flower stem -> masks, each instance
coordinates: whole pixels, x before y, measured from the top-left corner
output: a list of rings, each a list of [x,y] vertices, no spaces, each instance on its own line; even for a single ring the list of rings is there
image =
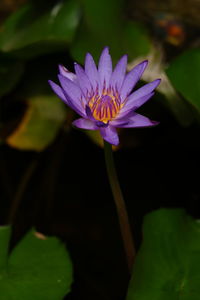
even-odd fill
[[[135,249],[131,231],[130,225],[126,208],[125,204],[118,179],[116,171],[113,157],[112,148],[111,144],[110,144],[105,141],[104,142],[104,151],[107,171],[110,184],[115,203],[117,211],[119,222],[122,237],[124,246],[124,250],[125,250],[128,268],[130,273],[132,272],[132,268],[135,255]]]

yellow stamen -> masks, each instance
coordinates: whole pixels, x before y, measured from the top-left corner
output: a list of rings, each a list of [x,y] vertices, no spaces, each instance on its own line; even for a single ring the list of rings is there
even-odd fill
[[[94,94],[89,98],[88,105],[90,107],[93,117],[97,120],[102,122],[106,124],[117,116],[120,110],[123,106],[123,103],[121,103],[120,97],[117,91],[111,90],[110,88],[108,89],[103,89],[102,94],[100,97],[97,93]]]

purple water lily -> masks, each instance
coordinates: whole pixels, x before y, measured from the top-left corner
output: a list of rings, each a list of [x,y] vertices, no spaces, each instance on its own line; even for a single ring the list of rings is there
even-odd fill
[[[61,87],[50,80],[48,81],[54,91],[64,102],[82,117],[72,122],[76,127],[89,130],[99,130],[103,139],[109,143],[115,145],[119,145],[119,140],[116,128],[144,127],[156,125],[158,123],[150,120],[146,117],[135,112],[136,108],[137,109],[154,95],[154,90],[160,82],[160,78],[145,85],[137,90],[131,93],[132,90],[142,75],[149,62],[143,61],[126,74],[127,58],[125,54],[118,62],[113,71],[112,68],[112,61],[110,56],[108,46],[102,52],[97,69],[91,54],[87,53],[85,61],[85,69],[75,63],[75,74],[70,72],[64,66],[59,66],[60,73],[58,76]]]

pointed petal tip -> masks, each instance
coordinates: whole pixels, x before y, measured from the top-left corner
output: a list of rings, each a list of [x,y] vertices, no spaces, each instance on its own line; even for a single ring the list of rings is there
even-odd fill
[[[159,122],[151,120],[148,118],[142,115],[137,113],[133,113],[133,115],[128,117],[128,116],[121,119],[122,120],[117,120],[114,122],[113,123],[115,127],[124,128],[136,128],[151,127],[155,126],[159,124]]]
[[[160,122],[159,121],[155,121],[151,120],[152,124],[152,126],[155,126],[160,124]]]
[[[55,88],[56,84],[51,80],[48,80],[48,83],[53,91],[55,92]]]
[[[122,59],[128,59],[128,54],[124,54],[121,58]]]
[[[151,83],[154,83],[155,87],[154,88],[155,90],[160,83],[161,83],[161,79],[160,78],[155,80]]]
[[[59,64],[58,67],[59,72],[61,73],[64,68],[65,71],[66,68],[61,64]]]
[[[51,87],[56,94],[58,93],[54,90],[60,89],[58,90],[61,90],[61,87],[57,84],[51,80],[48,80],[48,82]]]
[[[81,64],[80,66],[77,62],[74,62],[74,69],[76,74],[76,70],[77,68],[81,68]]]
[[[59,73],[60,74],[69,79],[70,80],[75,82],[76,80],[76,75],[68,70],[64,65],[60,64],[58,65]]]
[[[93,55],[92,57],[91,53],[87,52],[85,56],[85,61],[88,59],[93,59]]]
[[[118,62],[123,62],[121,61],[125,62],[123,63],[127,65],[128,59],[128,55],[126,54],[122,56]]]
[[[48,80],[48,84],[50,85],[52,89],[56,86],[58,86],[56,83],[51,80]],[[60,87],[60,86],[59,85],[59,87]]]
[[[113,140],[108,139],[110,138],[103,138],[106,142],[114,146],[118,146],[119,144],[119,139]]]
[[[148,64],[148,60],[145,60],[143,61],[139,64],[137,65],[140,66],[141,66],[141,67],[143,70],[143,72],[146,68]]]
[[[145,60],[140,63],[143,63],[148,64],[149,60],[148,62],[148,59]]]
[[[103,51],[108,51],[109,53],[109,46],[105,46],[103,49]]]
[[[92,57],[93,59],[93,55],[89,52],[86,52],[85,57]]]
[[[144,60],[134,66],[133,68],[140,67],[142,66],[145,67],[147,66],[149,61],[148,60]]]
[[[117,141],[112,141],[112,143],[108,141],[107,142],[114,146],[118,146],[119,144],[119,140]]]
[[[161,78],[157,78],[159,79],[154,80],[158,82],[159,85],[162,79]]]
[[[48,80],[48,82],[51,88],[58,97],[68,105],[68,101],[65,95],[64,96],[64,92],[62,88],[57,84],[52,81],[53,80]]]
[[[107,54],[109,55],[109,47],[107,46],[105,46],[102,51],[100,55],[101,56]]]
[[[68,74],[68,72],[71,73],[69,71],[64,65],[60,64],[58,66],[59,73],[62,74],[67,72]]]
[[[76,75],[78,75],[79,72],[79,74],[83,72],[85,73],[85,72],[82,66],[79,64],[75,62],[74,65],[74,67]]]

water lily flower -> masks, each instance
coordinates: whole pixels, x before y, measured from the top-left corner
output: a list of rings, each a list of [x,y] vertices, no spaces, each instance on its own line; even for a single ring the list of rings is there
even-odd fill
[[[85,68],[83,69],[79,64],[75,63],[75,74],[70,72],[64,67],[60,65],[58,78],[60,82],[60,86],[50,80],[49,83],[54,92],[70,107],[82,117],[73,122],[73,125],[81,129],[94,130],[99,130],[103,139],[109,143],[115,145],[119,145],[119,138],[116,128],[146,127],[156,125],[157,123],[142,115],[134,112],[154,95],[154,90],[160,82],[160,78],[145,85],[137,90],[132,92],[134,87],[141,77],[149,61],[144,61],[137,65],[126,75],[127,55],[124,55],[118,62],[113,71],[112,66],[112,60],[107,46],[102,52],[99,60],[98,69],[91,54],[87,53],[85,60]]]

